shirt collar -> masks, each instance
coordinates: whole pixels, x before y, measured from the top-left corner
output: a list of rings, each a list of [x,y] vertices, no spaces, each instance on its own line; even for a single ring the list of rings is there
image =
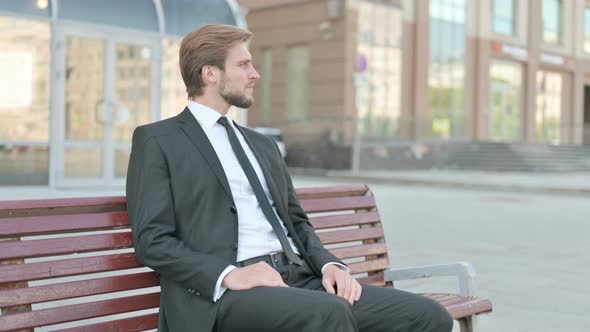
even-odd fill
[[[211,108],[204,105],[191,100],[189,100],[187,106],[195,118],[200,124],[208,129],[212,128],[222,116],[221,114]],[[228,111],[225,116],[232,127],[233,127],[233,123],[230,112]]]

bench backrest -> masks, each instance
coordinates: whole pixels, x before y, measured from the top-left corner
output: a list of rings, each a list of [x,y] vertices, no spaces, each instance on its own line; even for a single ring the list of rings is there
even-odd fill
[[[56,199],[0,202],[0,309],[0,331],[27,329],[58,324],[60,331],[75,331],[77,326],[84,325],[84,331],[104,331],[111,330],[142,331],[156,328],[159,302],[159,280],[157,274],[140,264],[134,257],[125,197],[92,198]],[[297,195],[323,243],[337,256],[349,264],[352,271],[362,282],[383,285],[383,270],[388,266],[387,251],[383,231],[374,198],[365,185],[344,186],[297,189]],[[126,317],[111,316],[126,313]]]

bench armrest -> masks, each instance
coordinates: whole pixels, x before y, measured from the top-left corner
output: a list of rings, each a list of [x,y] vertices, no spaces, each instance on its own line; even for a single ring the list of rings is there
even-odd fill
[[[449,276],[456,276],[459,284],[459,294],[463,296],[474,296],[475,286],[475,281],[476,273],[474,268],[470,262],[458,262],[456,263],[427,266],[416,267],[397,269],[391,268],[384,271],[384,281],[391,281],[408,280],[425,278]]]

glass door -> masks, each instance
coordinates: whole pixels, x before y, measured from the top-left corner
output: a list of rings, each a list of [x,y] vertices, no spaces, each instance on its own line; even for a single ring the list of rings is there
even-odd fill
[[[119,187],[124,185],[131,144],[132,133],[135,127],[154,121],[157,116],[156,111],[157,97],[154,92],[158,91],[154,74],[159,65],[156,61],[155,53],[159,51],[157,39],[139,38],[135,36],[122,37],[120,33],[116,34],[105,31],[86,31],[76,28],[59,27],[57,35],[58,72],[58,88],[56,110],[57,115],[56,126],[57,143],[54,161],[55,169],[55,187]]]

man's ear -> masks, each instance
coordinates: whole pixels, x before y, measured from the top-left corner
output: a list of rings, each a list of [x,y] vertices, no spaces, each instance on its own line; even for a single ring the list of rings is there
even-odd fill
[[[202,67],[201,71],[201,75],[204,82],[207,83],[215,84],[217,82],[219,73],[218,69],[214,66],[208,65],[206,65]]]

